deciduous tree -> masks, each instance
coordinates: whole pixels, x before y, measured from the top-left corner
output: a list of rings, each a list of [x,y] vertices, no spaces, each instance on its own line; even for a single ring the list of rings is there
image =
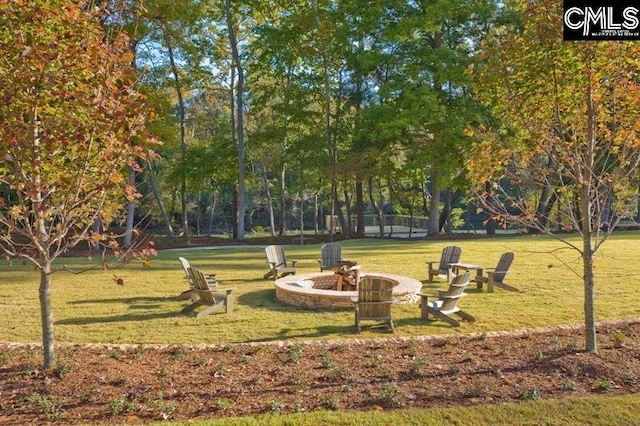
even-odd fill
[[[597,352],[595,322],[595,286],[594,265],[597,251],[616,226],[616,221],[628,215],[637,206],[638,168],[640,161],[640,44],[629,42],[562,42],[562,2],[522,1],[519,9],[522,25],[496,29],[484,43],[482,65],[473,71],[480,77],[479,91],[506,125],[481,127],[469,171],[480,189],[487,180],[493,182],[491,194],[480,190],[485,206],[500,218],[516,222],[556,236],[582,257],[582,271],[578,272],[584,283],[584,306],[587,350]],[[556,197],[554,215],[550,209],[538,209],[531,194],[534,190],[539,194],[549,193]],[[557,232],[572,229],[580,233],[583,243],[576,245]]]
[[[39,296],[41,309],[45,368],[55,367],[53,311],[50,295],[54,259],[83,241],[118,248],[114,240],[109,240],[102,230],[93,230],[92,225],[97,221],[107,225],[127,200],[136,197],[136,190],[127,182],[128,166],[136,167],[135,158],[146,155],[148,139],[143,133],[147,114],[143,97],[135,90],[130,45],[124,33],[107,35],[100,24],[101,12],[99,8],[82,9],[82,5],[73,1],[54,0],[46,2],[0,1],[0,95],[0,189],[9,196],[0,200],[0,250],[8,257],[19,257],[32,262],[40,274]]]

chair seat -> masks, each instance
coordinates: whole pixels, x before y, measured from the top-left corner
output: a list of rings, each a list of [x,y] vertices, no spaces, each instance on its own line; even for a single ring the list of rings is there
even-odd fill
[[[443,314],[449,314],[458,312],[461,309],[456,306],[455,307],[451,309],[446,310],[442,310],[443,300],[437,300],[428,303],[429,307],[442,313]]]

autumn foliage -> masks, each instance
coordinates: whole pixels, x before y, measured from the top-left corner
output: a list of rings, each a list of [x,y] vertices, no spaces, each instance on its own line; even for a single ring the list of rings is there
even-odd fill
[[[108,18],[102,9],[82,3],[58,0],[48,1],[0,0],[0,154],[0,250],[8,257],[19,257],[32,261],[40,273],[39,294],[43,333],[44,367],[55,367],[53,320],[53,310],[50,297],[52,264],[57,257],[82,241],[117,251],[117,242],[94,224],[109,224],[126,202],[137,196],[136,189],[129,184],[123,173],[136,166],[136,158],[149,154],[148,144],[152,141],[145,133],[145,124],[148,114],[144,98],[135,88],[136,77],[129,40],[122,31],[106,31]]]
[[[101,13],[99,9],[85,11],[81,3],[64,1],[32,2],[0,1],[0,49],[3,53],[0,62],[0,152],[4,153],[0,161],[0,221],[3,233],[0,240],[5,254],[26,256],[34,258],[53,257],[84,239],[97,243],[103,240],[103,234],[91,234],[90,227],[98,218],[108,224],[126,200],[136,197],[136,190],[128,184],[123,172],[129,164],[136,165],[135,158],[145,154],[148,139],[143,133],[148,112],[143,97],[134,89],[135,77],[129,41],[123,32],[107,34],[100,23]]]

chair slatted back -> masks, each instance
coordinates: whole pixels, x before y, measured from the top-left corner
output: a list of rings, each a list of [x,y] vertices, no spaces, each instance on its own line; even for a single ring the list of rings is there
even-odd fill
[[[185,276],[186,278],[190,278],[189,275],[189,271],[190,265],[187,259],[183,257],[178,257],[179,260],[185,272]]]
[[[322,266],[325,268],[331,268],[337,265],[342,258],[341,251],[341,246],[337,243],[327,243],[322,246],[321,250]]]
[[[387,280],[365,277],[360,282],[358,286],[358,302],[360,313],[360,319],[384,320],[391,317],[391,303],[392,299],[393,283]]]
[[[270,245],[265,247],[265,251],[268,262],[275,264],[275,267],[286,267],[287,265],[285,254],[282,246],[276,245]]]
[[[442,303],[440,310],[444,312],[453,311],[457,310],[457,305],[459,298],[464,295],[464,290],[470,281],[470,274],[468,271],[463,274],[455,276],[450,284]]]
[[[447,270],[449,264],[456,263],[459,261],[461,254],[461,248],[456,246],[448,246],[443,249],[440,261],[439,270]]]
[[[501,283],[504,279],[505,276],[509,269],[514,258],[514,252],[505,252],[501,257],[495,270],[494,277],[494,281]]]
[[[190,277],[193,281],[195,291],[197,292],[199,298],[205,303],[210,305],[216,303],[213,293],[210,289],[207,282],[205,275],[200,271],[194,268],[189,268]]]

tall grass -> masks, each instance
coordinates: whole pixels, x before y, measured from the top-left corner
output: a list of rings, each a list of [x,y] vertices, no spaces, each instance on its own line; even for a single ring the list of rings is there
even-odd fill
[[[161,251],[147,269],[137,262],[115,271],[93,271],[76,275],[66,272],[54,273],[52,292],[56,338],[57,342],[149,343],[168,344],[216,344],[254,341],[332,339],[356,337],[352,310],[322,311],[307,310],[285,305],[275,300],[274,281],[261,278],[267,270],[262,247],[236,247],[228,248]],[[552,237],[510,236],[504,237],[455,241],[387,241],[371,239],[343,241],[343,257],[360,262],[363,272],[379,271],[409,276],[424,281],[424,292],[446,287],[446,283],[427,283],[425,260],[437,260],[444,245],[456,244],[462,248],[462,261],[494,268],[502,252],[515,251],[515,260],[505,281],[521,290],[519,294],[498,289],[492,294],[471,287],[460,305],[478,319],[477,323],[465,323],[458,329],[439,321],[422,322],[417,304],[395,304],[392,312],[397,336],[482,332],[583,322],[583,290],[580,256]],[[596,311],[598,320],[614,319],[637,316],[640,312],[640,232],[622,232],[615,235],[603,246],[596,259]],[[0,266],[0,341],[40,342],[41,332],[38,293],[39,276],[32,266],[14,261],[12,266]],[[216,275],[222,286],[236,287],[237,298],[233,315],[216,314],[202,318],[184,315],[179,311],[189,302],[177,299],[177,295],[187,288],[177,256],[186,256],[193,266]],[[317,260],[321,245],[286,246],[287,257],[298,261],[298,273],[319,271]],[[91,260],[61,259],[57,264],[79,269],[91,265]],[[365,328],[359,338],[391,336],[385,331]],[[124,286],[115,285],[114,277],[123,278]]]

